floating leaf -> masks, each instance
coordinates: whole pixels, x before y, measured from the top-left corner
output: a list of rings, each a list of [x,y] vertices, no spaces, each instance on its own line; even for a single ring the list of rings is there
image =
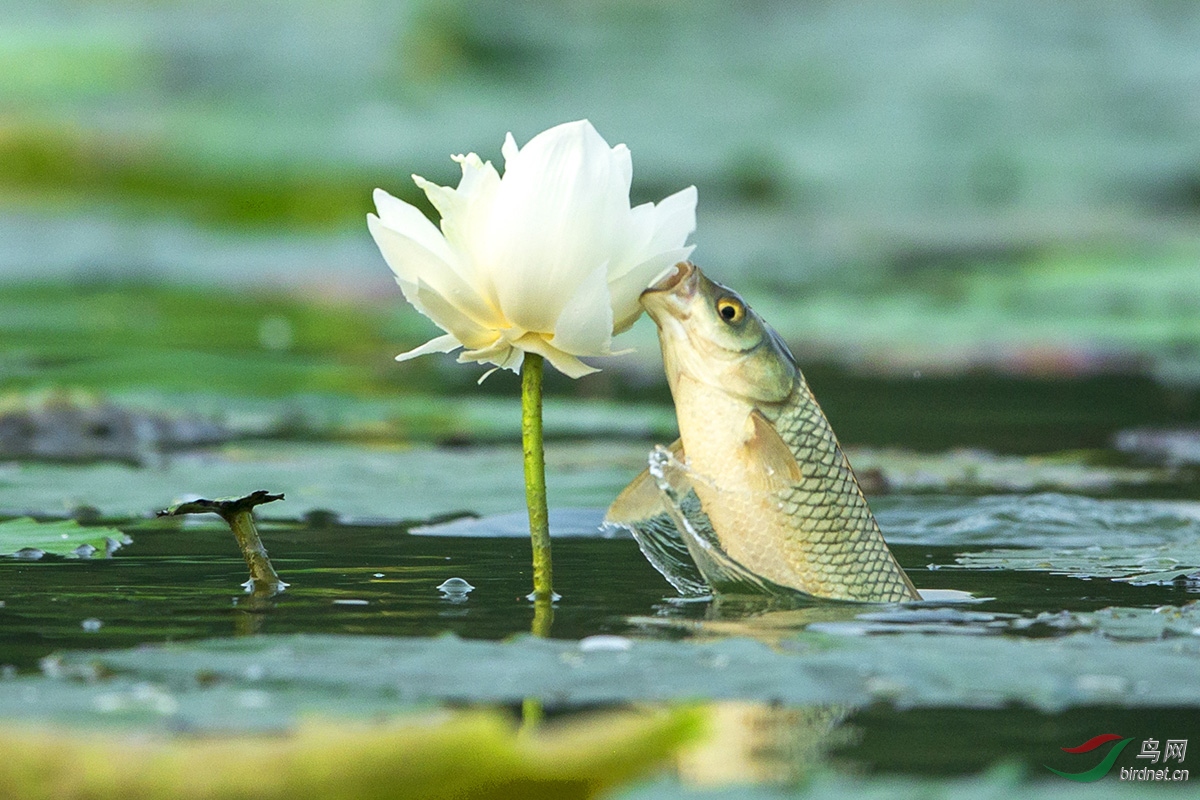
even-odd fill
[[[288,503],[264,506],[255,513],[261,519],[298,519],[313,511],[327,511],[347,520],[366,519],[374,521],[424,520],[456,512],[487,514],[510,512],[524,508],[520,445],[466,448],[402,447],[367,447],[338,444],[284,443],[228,445],[215,452],[181,454],[171,459],[170,469],[141,469],[119,464],[98,464],[71,467],[46,464],[17,465],[0,473],[4,488],[0,510],[12,513],[66,514],[82,505],[96,508],[105,518],[145,517],[181,498],[239,496],[249,487],[266,486],[287,495]],[[644,462],[647,446],[643,443],[606,446],[562,442],[547,447],[549,493],[552,506],[605,507]]]
[[[816,770],[801,790],[789,791],[778,787],[741,785],[694,794],[674,780],[664,779],[641,784],[619,794],[614,800],[676,800],[693,797],[709,800],[784,800],[788,798],[810,800],[843,800],[850,797],[859,800],[975,800],[979,798],[1019,797],[1023,800],[1126,800],[1135,795],[1128,783],[1110,780],[1084,785],[1077,785],[1062,781],[1030,781],[1025,771],[1014,763],[1002,763],[996,767],[980,774],[960,777],[932,777],[909,774],[840,774],[831,770]],[[1147,796],[1157,797],[1159,793],[1147,790]]]
[[[1174,636],[1194,636],[1200,629],[1200,602],[1192,602],[1181,607],[1165,606],[1152,609],[1138,608],[1107,608],[1092,612],[1076,612],[1042,613],[1031,619],[1021,619],[1015,623],[1015,627],[1024,628],[1042,625],[1060,630],[1091,630],[1113,639],[1144,641]]]
[[[1003,569],[1023,571],[1041,571],[1081,578],[1110,578],[1136,584],[1168,584],[1180,580],[1200,581],[1200,541],[1187,544],[1157,545],[1094,545],[1090,547],[995,549],[955,556],[956,566],[967,569]]]
[[[872,504],[888,542],[957,546],[961,545],[1055,547],[1087,547],[1098,544],[1110,545],[1149,546],[1177,543],[1187,545],[1200,541],[1200,506],[1197,502],[1103,499],[1053,493],[1028,495],[999,495],[971,498],[948,496],[883,497]]]
[[[0,523],[0,554],[21,558],[36,559],[48,554],[68,557],[89,558],[98,553],[104,557],[132,541],[127,535],[116,529],[104,527],[85,527],[72,520],[47,522],[39,522],[31,518],[25,517]]]
[[[1152,463],[1176,467],[1183,465],[1200,465],[1200,428],[1178,429],[1137,428],[1118,432],[1114,437],[1113,444],[1117,450],[1131,454]]]
[[[891,492],[928,492],[932,491],[979,492],[1017,492],[1048,491],[1105,493],[1124,488],[1170,483],[1173,479],[1169,470],[1089,464],[1085,453],[1026,456],[1001,455],[978,449],[954,449],[939,453],[923,453],[899,449],[847,448],[847,455],[862,478],[867,479],[867,486]]]
[[[1082,705],[1200,706],[1200,685],[1194,680],[1200,635],[1130,643],[1082,633],[1049,638],[1014,636],[930,636],[918,625],[913,633],[864,636],[853,630],[793,634],[770,645],[740,637],[704,642],[636,640],[624,651],[589,651],[575,642],[524,637],[506,642],[470,641],[448,636],[432,638],[269,635],[237,640],[216,640],[102,652],[73,652],[47,664],[51,675],[92,677],[98,672],[169,687],[173,692],[189,694],[200,684],[272,692],[277,687],[305,687],[310,695],[378,706],[425,702],[516,703],[527,697],[551,698],[564,706],[716,698],[759,700],[795,705],[823,703],[865,704],[884,699],[905,707],[997,708],[1011,702],[1051,711]],[[46,703],[23,700],[25,689],[0,694],[0,716],[46,716]]]

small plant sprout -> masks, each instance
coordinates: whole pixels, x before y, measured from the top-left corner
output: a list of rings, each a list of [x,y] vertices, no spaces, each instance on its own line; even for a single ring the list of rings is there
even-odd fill
[[[549,602],[553,596],[545,488],[541,415],[543,361],[573,379],[598,370],[580,358],[614,355],[613,336],[628,329],[643,311],[637,302],[641,292],[692,252],[686,241],[695,227],[696,189],[690,186],[655,203],[630,206],[632,160],[625,145],[610,146],[586,119],[547,129],[519,148],[510,133],[503,146],[504,175],[473,153],[455,157],[463,174],[456,189],[414,177],[440,215],[440,230],[413,206],[379,189],[374,197],[378,214],[368,215],[368,227],[408,302],[446,333],[399,356],[398,360],[459,350],[458,361],[492,365],[492,369],[507,369],[522,375],[523,433],[526,490],[534,559],[534,600]]]
[[[156,516],[177,516],[189,514],[216,513],[230,526],[250,571],[250,580],[244,584],[248,592],[257,595],[273,595],[281,592],[289,585],[281,580],[272,565],[254,523],[253,508],[259,505],[285,499],[283,494],[270,494],[262,489],[243,497],[212,500],[200,499],[180,503],[158,512]]]

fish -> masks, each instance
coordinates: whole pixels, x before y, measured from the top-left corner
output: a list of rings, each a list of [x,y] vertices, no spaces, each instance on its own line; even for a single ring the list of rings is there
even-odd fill
[[[681,590],[734,578],[734,582],[796,592],[816,598],[868,602],[907,602],[922,598],[887,545],[850,464],[793,355],[780,337],[736,292],[709,279],[693,263],[683,262],[641,294],[640,303],[657,325],[666,376],[674,402],[680,438],[668,448],[657,448],[650,465],[615,499],[606,516],[607,525],[632,529],[649,560]],[[697,569],[675,569],[685,549]]]

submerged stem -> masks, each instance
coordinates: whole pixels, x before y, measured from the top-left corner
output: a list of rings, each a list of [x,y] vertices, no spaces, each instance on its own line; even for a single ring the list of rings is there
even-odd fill
[[[522,431],[526,496],[529,518],[533,560],[533,601],[549,602],[553,599],[551,549],[547,509],[542,421],[542,394],[543,356],[526,352],[522,368]]]
[[[230,527],[239,545],[250,572],[253,590],[276,592],[286,585],[275,571],[255,526],[251,510],[245,507],[223,516]]]
[[[549,638],[553,620],[554,611],[552,597],[539,597],[534,600],[534,615],[531,628],[532,635],[542,638]],[[544,706],[540,697],[528,697],[523,699],[520,731],[524,733],[528,733],[537,729],[542,723],[544,716]]]
[[[518,730],[521,735],[529,735],[540,727],[544,719],[544,705],[540,698],[531,697],[523,699],[521,711],[521,723]]]
[[[541,638],[550,638],[554,614],[552,598],[537,598],[534,602],[534,615],[531,628],[532,635]]]

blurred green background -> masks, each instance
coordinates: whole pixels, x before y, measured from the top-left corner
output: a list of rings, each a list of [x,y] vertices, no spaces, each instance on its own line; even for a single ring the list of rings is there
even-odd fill
[[[656,200],[691,183],[700,189],[695,261],[748,298],[792,345],[844,440],[930,449],[965,444],[1015,451],[1104,446],[1121,427],[1196,423],[1200,408],[1200,6],[1182,2],[827,2],[656,0],[378,2],[374,0],[8,1],[0,23],[0,411],[84,405],[141,409],[139,413],[217,415],[233,434],[465,441],[516,436],[515,404],[515,378],[501,374],[474,388],[480,369],[433,356],[397,366],[391,357],[429,337],[435,328],[405,305],[363,223],[376,185],[429,209],[408,176],[414,172],[446,184],[457,180],[451,153],[473,151],[496,161],[506,130],[522,141],[558,122],[588,117],[611,143],[626,142],[634,154],[634,200]],[[628,337],[636,351],[581,381],[553,380],[549,391],[576,413],[552,435],[671,435],[654,327],[643,320]],[[425,397],[470,398],[436,409]],[[511,398],[514,405],[471,407],[488,398]]]

